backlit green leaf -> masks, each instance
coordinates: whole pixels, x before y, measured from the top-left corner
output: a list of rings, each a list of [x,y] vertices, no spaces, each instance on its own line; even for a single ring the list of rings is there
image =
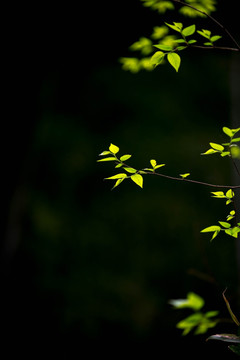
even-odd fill
[[[125,161],[129,159],[129,157],[130,159],[132,155],[127,154],[120,157],[121,162],[122,161]]]
[[[227,222],[219,221],[219,224],[223,227],[229,229],[227,228],[231,228],[231,225]]]
[[[124,171],[125,170],[130,173],[135,173],[138,171],[136,169],[129,167],[124,167]]]
[[[131,177],[132,181],[136,183],[139,187],[143,188],[143,177],[139,174],[133,174]]]
[[[111,161],[116,161],[116,158],[114,157],[110,157],[106,158],[98,160],[98,162]]]
[[[184,174],[180,174],[180,175],[183,179],[188,177],[190,174],[191,173],[186,173]]]
[[[224,149],[224,147],[222,145],[210,142],[210,146],[215,150],[219,151],[223,151]]]
[[[223,127],[223,132],[230,137],[233,137],[234,134],[233,134],[232,130],[227,127]]]
[[[98,155],[100,156],[102,156],[107,155],[112,153],[109,151],[103,151],[103,152]]]
[[[163,60],[165,55],[166,54],[161,51],[157,51],[151,58],[151,64],[156,66],[160,64]]]
[[[178,71],[181,63],[181,59],[179,55],[175,53],[168,53],[167,56],[167,58],[169,62],[178,73]]]
[[[219,152],[213,149],[210,149],[205,152],[200,154],[203,155],[208,155],[213,154]]]
[[[185,28],[182,30],[182,34],[185,36],[189,36],[194,34],[196,30],[196,26],[194,25],[190,25],[192,26],[189,26]]]
[[[200,231],[203,233],[210,232],[220,231],[221,229],[221,227],[219,226],[211,226],[206,228]]]
[[[169,45],[159,44],[158,45],[154,45],[154,47],[158,48],[160,50],[167,51],[171,51],[173,49],[172,46]]]
[[[109,149],[110,152],[114,154],[115,154],[119,152],[119,147],[113,144],[110,144]]]
[[[117,174],[113,176],[106,178],[104,179],[111,179],[109,180],[114,179],[123,179],[127,177],[128,176],[124,173],[121,173]]]
[[[155,167],[157,164],[156,160],[152,159],[151,161],[150,159],[150,162],[153,168],[155,168]]]

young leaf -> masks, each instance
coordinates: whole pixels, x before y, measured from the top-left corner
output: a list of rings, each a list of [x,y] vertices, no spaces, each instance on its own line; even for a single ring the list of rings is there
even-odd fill
[[[98,155],[100,156],[102,156],[107,155],[112,153],[109,151],[103,151],[103,152]]]
[[[114,179],[123,179],[127,177],[128,176],[124,173],[121,173],[117,174],[113,176],[106,178],[104,179],[111,179],[109,180]]]
[[[127,154],[120,157],[121,162],[122,161],[125,161],[131,158],[132,155],[129,155]]]
[[[221,229],[221,227],[219,226],[211,226],[206,228],[200,231],[203,233],[208,232],[213,232],[222,230]]]
[[[166,51],[170,51],[174,48],[173,47],[169,45],[159,44],[158,45],[154,45],[154,47],[158,48],[160,50]]]
[[[157,164],[156,160],[152,159],[151,161],[150,159],[150,162],[153,168],[155,168],[155,167]]]
[[[219,224],[223,227],[229,229],[227,228],[231,228],[231,225],[229,223],[225,222],[219,221]]]
[[[114,154],[118,153],[119,151],[119,147],[115,146],[117,145],[111,144],[110,143],[109,150],[110,152]]]
[[[226,193],[226,197],[230,199],[234,197],[235,195],[232,189],[229,189]]]
[[[102,159],[96,161],[98,162],[111,161],[116,161],[116,158],[114,157],[107,157],[109,158],[106,158]]]
[[[124,167],[124,171],[125,170],[130,173],[135,173],[138,171],[136,169],[129,167]]]
[[[227,136],[232,137],[233,137],[234,134],[233,134],[232,130],[227,127],[223,127],[223,131]]]
[[[120,184],[124,179],[125,178],[122,178],[118,179],[112,189],[112,190],[118,186],[119,184],[120,186]]]
[[[223,151],[224,149],[224,147],[222,145],[210,142],[210,146],[215,150],[219,151]]]
[[[182,31],[182,35],[187,36],[193,35],[194,34],[196,30],[196,26],[194,25],[190,25],[192,26],[189,26],[183,29]]]
[[[165,53],[161,51],[157,51],[151,58],[150,63],[151,61],[151,64],[156,66],[160,64],[163,60],[165,55]]]
[[[216,35],[214,36],[213,36],[210,38],[211,42],[214,42],[220,39],[221,38],[223,37],[221,36]]]
[[[219,152],[213,149],[210,149],[205,152],[200,154],[203,155],[208,155],[213,154]]]
[[[143,188],[143,177],[139,174],[133,174],[131,177],[132,181],[136,183],[136,184],[142,188]]]
[[[218,192],[211,192],[214,196],[212,197],[219,198],[226,198],[224,194],[224,192],[220,191],[216,191]]]
[[[183,25],[182,23],[178,23],[174,22],[172,26],[172,24],[165,23],[165,24],[174,30],[178,32],[181,32]]]
[[[164,166],[166,165],[164,164],[160,164],[155,166],[155,170]]]
[[[169,62],[178,73],[178,71],[180,66],[181,60],[180,56],[178,54],[174,53],[168,53],[167,56],[167,58]]]
[[[180,175],[183,179],[187,178],[190,174],[191,173],[186,173],[184,174],[180,174]]]
[[[236,227],[228,229],[225,230],[225,233],[235,238],[238,238],[238,233],[240,232],[240,228],[236,226]]]

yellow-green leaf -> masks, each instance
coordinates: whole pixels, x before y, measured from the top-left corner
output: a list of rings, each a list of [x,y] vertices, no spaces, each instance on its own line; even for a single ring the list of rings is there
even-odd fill
[[[175,53],[168,53],[167,56],[167,58],[169,62],[178,73],[178,71],[181,63],[181,59],[179,55]]]
[[[139,174],[133,174],[131,177],[132,181],[136,183],[136,184],[142,188],[143,188],[143,177]]]
[[[119,147],[113,144],[110,144],[109,151],[114,154],[115,154],[119,152]]]

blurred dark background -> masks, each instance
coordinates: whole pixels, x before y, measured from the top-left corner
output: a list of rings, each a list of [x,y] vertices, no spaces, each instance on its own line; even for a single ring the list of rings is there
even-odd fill
[[[232,238],[219,237],[211,244],[208,235],[199,234],[201,229],[225,218],[229,212],[222,201],[210,198],[210,188],[151,177],[145,177],[143,190],[128,181],[111,192],[112,183],[102,179],[115,173],[111,163],[100,164],[96,162],[99,153],[107,149],[111,142],[119,146],[121,153],[133,154],[130,164],[138,168],[148,167],[150,158],[167,164],[163,171],[168,175],[190,172],[193,179],[222,184],[232,182],[229,159],[214,157],[201,157],[200,153],[208,149],[208,141],[219,142],[227,141],[221,131],[222,126],[231,126],[231,104],[230,79],[232,56],[228,54],[193,51],[182,55],[182,65],[178,74],[169,66],[163,66],[150,73],[144,72],[135,75],[122,71],[118,59],[122,56],[129,56],[128,47],[141,36],[150,36],[153,26],[162,24],[165,18],[143,7],[140,1],[99,2],[51,4],[17,5],[5,12],[6,64],[3,73],[7,80],[4,92],[10,99],[5,116],[2,120],[2,223],[1,227],[2,313],[3,345],[7,346],[9,354],[21,354],[35,358],[39,355],[67,359],[82,357],[87,359],[97,355],[114,358],[120,355],[131,356],[145,355],[150,359],[167,352],[169,356],[183,355],[187,360],[196,354],[204,356],[215,354],[235,358],[223,343],[205,343],[206,336],[182,336],[174,324],[189,313],[173,311],[168,302],[171,298],[184,298],[188,291],[194,291],[206,299],[205,311],[220,309],[222,318],[228,316],[221,294],[227,285],[233,308],[236,303],[236,289],[237,285],[235,245]],[[228,1],[221,1],[216,17],[223,20],[232,31],[238,31]],[[181,19],[178,14],[168,13],[169,21]],[[234,327],[224,325],[223,332],[235,331]],[[204,29],[210,27],[201,20]]]

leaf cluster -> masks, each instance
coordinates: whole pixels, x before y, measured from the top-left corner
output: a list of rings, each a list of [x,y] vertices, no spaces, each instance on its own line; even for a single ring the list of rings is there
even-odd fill
[[[183,330],[183,335],[186,335],[194,329],[194,334],[198,335],[199,334],[203,334],[207,332],[211,328],[215,327],[219,320],[215,317],[220,313],[217,311],[211,311],[205,312],[201,311],[205,303],[204,299],[200,296],[192,292],[187,294],[187,298],[185,299],[170,300],[169,303],[176,309],[181,309],[186,308],[190,309],[193,313],[184,319],[177,323],[177,328]]]
[[[209,233],[207,232],[213,233],[211,240],[211,241],[216,238],[218,234],[222,231],[226,234],[235,238],[237,238],[240,231],[240,223],[237,223],[237,225],[231,225],[230,221],[235,218],[235,210],[232,210],[228,216],[227,215],[226,221],[218,221],[220,225],[215,225],[205,228],[200,232],[205,233]],[[227,200],[226,201],[226,205],[227,205],[233,202],[233,197],[234,199],[235,193],[231,190],[233,189],[229,189],[225,194],[221,191],[216,192],[212,192],[214,198],[223,199]]]
[[[209,143],[211,148],[206,151],[206,152],[202,153],[202,155],[206,155],[219,154],[223,157],[228,156],[228,157],[232,157],[234,159],[240,159],[240,148],[236,143],[240,142],[240,137],[235,137],[235,136],[240,130],[240,128],[232,129],[231,129],[227,127],[223,127],[223,131],[229,138],[229,142],[221,144],[211,142]]]
[[[102,162],[115,161],[115,168],[121,168],[126,172],[119,173],[110,177],[104,178],[107,180],[117,180],[114,185],[112,189],[116,188],[118,186],[126,179],[130,179],[137,185],[143,189],[143,174],[146,174],[146,171],[154,172],[158,169],[166,165],[164,164],[157,164],[157,161],[153,159],[149,161],[152,167],[153,168],[146,168],[142,170],[138,170],[124,163],[133,156],[128,154],[122,156],[118,159],[117,155],[119,151],[119,147],[113,144],[110,144],[109,149],[110,150],[104,151],[98,155],[101,156],[108,156],[97,161]]]

